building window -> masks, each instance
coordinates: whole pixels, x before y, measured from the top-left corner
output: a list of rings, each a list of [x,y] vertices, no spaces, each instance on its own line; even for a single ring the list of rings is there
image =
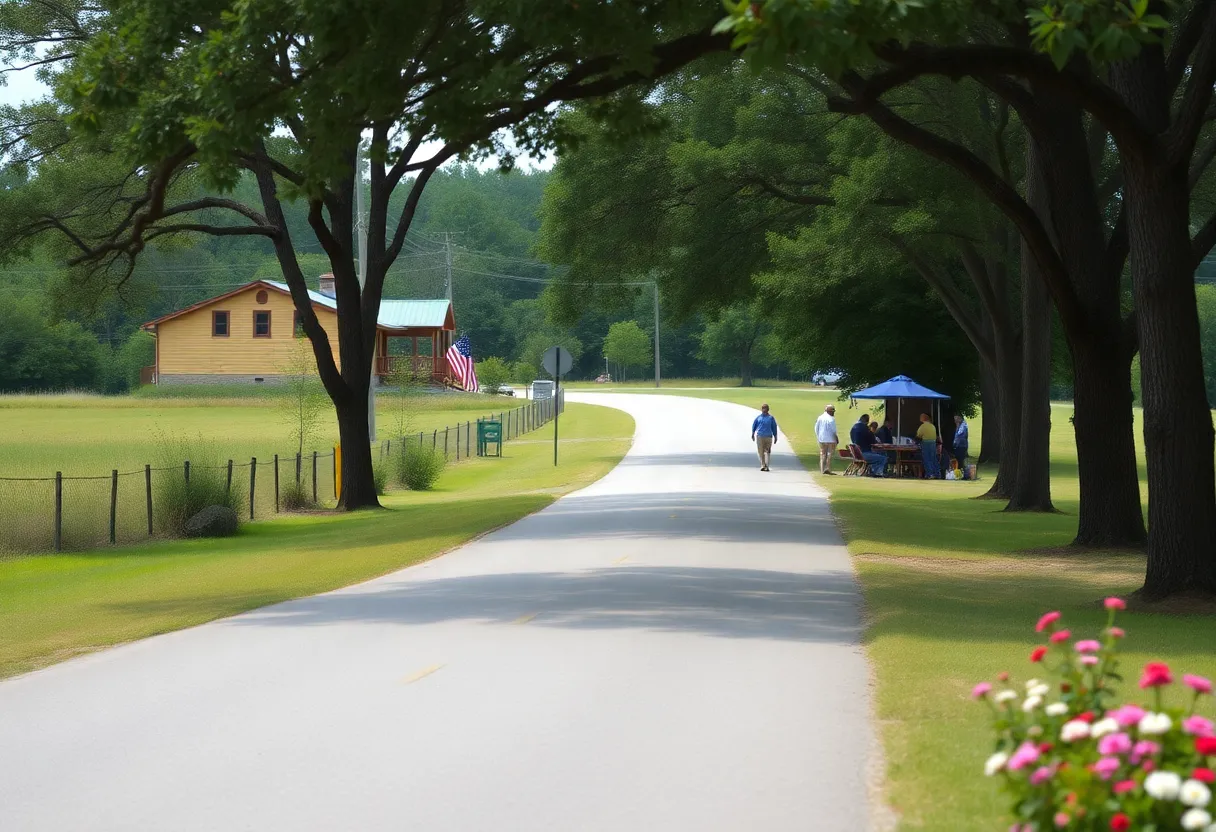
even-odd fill
[[[257,292],[256,297],[256,302],[260,305],[265,305],[268,301],[268,294],[265,290],[261,290]]]
[[[296,338],[303,338],[305,334],[300,314],[298,310],[293,312],[293,330]]]
[[[254,311],[254,326],[253,333],[254,337],[263,337],[267,338],[271,337],[271,311]]]
[[[212,331],[213,337],[226,337],[230,335],[229,322],[229,311],[213,311],[213,322]]]

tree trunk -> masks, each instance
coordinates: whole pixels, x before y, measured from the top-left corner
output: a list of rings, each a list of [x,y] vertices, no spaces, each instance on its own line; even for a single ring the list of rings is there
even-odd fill
[[[1152,141],[1120,147],[1133,291],[1137,314],[1149,504],[1149,533],[1145,583],[1139,593],[1150,600],[1188,591],[1216,593],[1216,472],[1213,459],[1214,436],[1205,389],[1194,279],[1195,259],[1190,238],[1188,169],[1194,149],[1176,145],[1179,124],[1171,121],[1172,94],[1161,46],[1146,46],[1135,59],[1113,66],[1110,79],[1130,107],[1155,134]],[[1187,109],[1196,103],[1188,92],[1181,105],[1180,117],[1196,115]]]
[[[1020,435],[1015,478],[1006,511],[1054,511],[1050,490],[1050,453],[1051,311],[1050,298],[1036,262],[1024,241],[1021,254],[1022,312],[1021,398]],[[1044,212],[1042,172],[1034,146],[1029,144],[1026,153],[1027,175],[1027,203],[1042,216]]]
[[[981,434],[981,442],[977,461],[982,464],[997,462],[1001,459],[1001,411],[999,383],[997,369],[981,359],[980,379],[982,419]]]
[[[1079,340],[1071,344],[1074,373],[1074,423],[1081,502],[1076,545],[1097,547],[1141,546],[1145,538],[1135,453],[1129,358],[1124,350],[1104,339]]]
[[[367,396],[335,401],[342,453],[342,484],[337,507],[347,510],[380,506],[375,483],[369,434]]]
[[[752,363],[750,359],[750,354],[743,356],[741,360],[741,387],[753,387],[753,372]]]
[[[1000,426],[1002,445],[997,475],[985,497],[1005,499],[1011,498],[1018,474],[1019,463],[1021,458],[1022,382],[1022,360],[1020,339],[997,340],[995,349],[997,361],[996,376],[999,389],[999,409],[994,415]]]
[[[1213,431],[1204,383],[1199,325],[1194,287],[1185,165],[1172,169],[1125,163],[1134,296],[1137,308],[1146,461],[1148,470],[1149,516],[1148,560],[1143,595],[1152,599],[1190,590],[1216,592],[1216,488],[1214,484]]]

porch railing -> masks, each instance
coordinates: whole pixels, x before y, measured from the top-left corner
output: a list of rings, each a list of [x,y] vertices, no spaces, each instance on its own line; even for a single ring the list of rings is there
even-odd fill
[[[441,379],[447,374],[447,364],[446,359],[436,356],[378,356],[376,362],[376,373],[380,376],[390,376],[400,370],[410,367],[411,363],[416,374],[427,375],[435,379]]]

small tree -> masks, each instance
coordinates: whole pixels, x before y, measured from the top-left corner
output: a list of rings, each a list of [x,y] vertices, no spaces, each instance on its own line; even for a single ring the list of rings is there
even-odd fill
[[[650,338],[638,325],[634,320],[612,323],[604,342],[604,355],[608,360],[625,368],[632,366],[643,367],[650,363],[652,356],[652,343]],[[624,371],[621,378],[624,380]]]
[[[285,390],[280,405],[282,418],[287,423],[296,453],[303,455],[307,447],[318,439],[323,416],[328,409],[328,397],[316,371],[316,362],[310,345],[305,339],[296,339],[287,360],[280,370]]]
[[[715,320],[709,322],[700,337],[700,349],[697,356],[714,366],[721,367],[733,365],[738,367],[741,378],[741,387],[753,386],[753,366],[757,363],[768,363],[772,358],[773,340],[767,337],[771,329],[770,321],[761,312],[755,303],[732,306],[722,311]]]
[[[398,360],[393,363],[392,370],[387,378],[389,386],[393,389],[391,404],[393,425],[395,436],[399,438],[412,434],[414,425],[419,394],[429,376],[415,365],[411,356],[406,360]]]
[[[486,393],[497,393],[511,378],[511,367],[500,358],[491,356],[476,364],[476,372],[479,385]]]

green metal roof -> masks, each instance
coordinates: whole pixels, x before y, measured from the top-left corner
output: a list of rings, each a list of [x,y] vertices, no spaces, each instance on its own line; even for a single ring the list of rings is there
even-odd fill
[[[445,299],[383,299],[381,303],[377,322],[379,326],[393,329],[416,328],[443,328],[446,322],[451,302]],[[309,289],[310,299],[315,303],[336,310],[336,299]],[[265,282],[290,295],[289,287],[283,283],[272,281]]]

